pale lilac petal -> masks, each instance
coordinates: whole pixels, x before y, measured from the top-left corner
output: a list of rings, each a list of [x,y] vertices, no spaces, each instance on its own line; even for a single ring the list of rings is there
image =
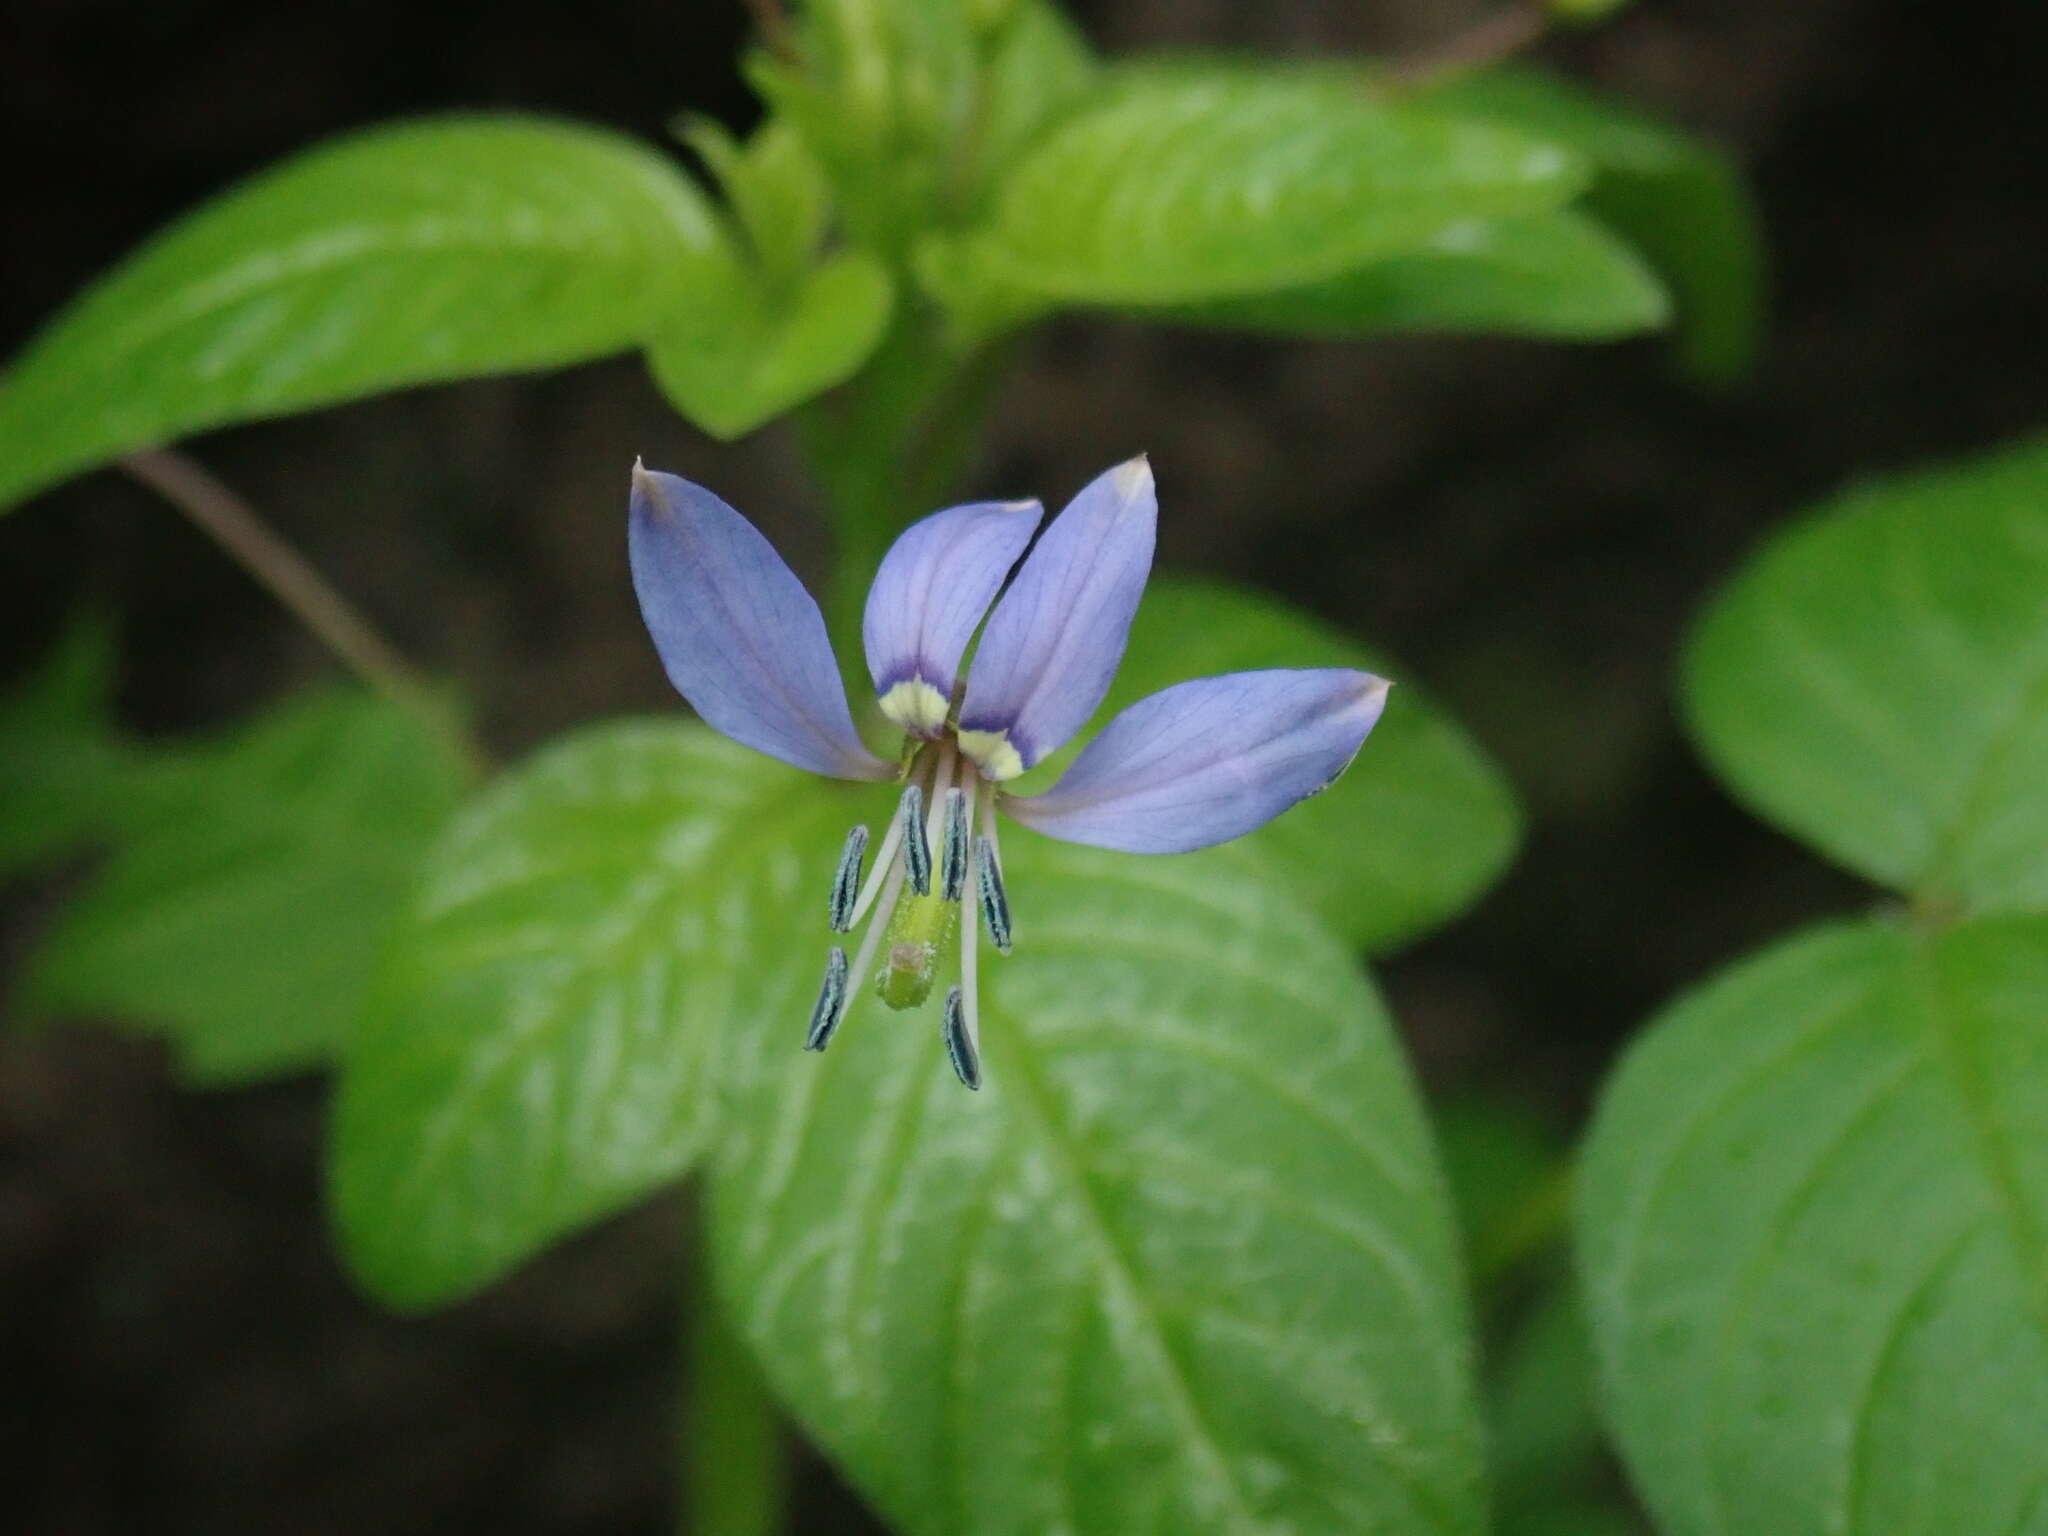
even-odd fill
[[[1343,669],[1247,671],[1185,682],[1147,697],[1118,714],[1088,746],[1053,788],[1040,796],[1004,799],[1003,808],[1018,821],[1056,839],[1139,853],[1183,852],[1235,839],[1331,784],[1347,767],[1380,716],[1390,684],[1371,674]]]
[[[885,715],[909,732],[933,738],[943,731],[963,653],[1007,576],[1025,550],[1044,512],[1038,501],[972,503],[940,511],[912,525],[894,543],[878,569],[867,601],[863,633],[869,668]]]
[[[972,665],[960,720],[960,746],[995,781],[1016,776],[1062,745],[1085,723],[1104,697],[1124,651],[1130,624],[1150,570],[1156,521],[1156,496],[1150,467],[1141,455],[1104,473],[1084,488],[1049,526],[989,619]]]
[[[630,504],[629,545],[633,581],[646,623],[671,682],[707,723],[731,739],[798,767],[839,778],[884,779],[894,771],[865,748],[855,731],[819,607],[763,536],[726,503],[705,488],[673,475],[649,472],[636,463]]]

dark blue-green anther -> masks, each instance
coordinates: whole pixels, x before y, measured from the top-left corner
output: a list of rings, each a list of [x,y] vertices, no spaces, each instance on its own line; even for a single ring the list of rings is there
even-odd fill
[[[848,958],[844,948],[836,945],[830,949],[825,977],[812,1014],[804,1049],[822,1052],[829,1043],[844,1013],[848,991]]]
[[[957,984],[949,989],[944,1002],[942,1032],[949,1060],[960,1082],[970,1090],[978,1090],[981,1084],[981,1071],[978,1050],[970,1035],[965,1018],[962,987]]]
[[[863,824],[852,827],[847,835],[833,883],[829,904],[829,925],[834,932],[847,932],[851,927],[860,887],[863,863],[869,840],[869,829]]]
[[[912,783],[903,790],[900,812],[903,824],[903,840],[905,864],[910,885],[916,896],[929,896],[931,889],[932,859],[925,824],[923,791],[920,785]]]
[[[992,839],[984,835],[976,839],[975,861],[979,901],[983,923],[998,951],[1006,955],[1011,952],[1013,940],[1010,910],[1000,866]]]
[[[948,788],[946,795],[940,867],[940,890],[943,901],[956,903],[962,900],[966,887],[970,845],[969,830],[969,810],[967,794],[960,786]]]

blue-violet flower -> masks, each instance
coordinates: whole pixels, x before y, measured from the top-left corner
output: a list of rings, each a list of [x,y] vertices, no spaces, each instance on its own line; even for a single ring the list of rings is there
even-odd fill
[[[820,608],[759,532],[712,491],[635,464],[628,522],[632,575],[644,617],[670,680],[709,725],[734,740],[802,769],[841,779],[899,781],[899,802],[863,881],[869,830],[857,825],[846,840],[827,904],[830,928],[849,934],[874,915],[853,959],[834,945],[805,1043],[816,1051],[826,1047],[880,955],[877,993],[897,1009],[924,1002],[953,929],[962,926],[958,981],[944,997],[942,1038],[960,1081],[975,1089],[981,1078],[976,979],[980,930],[1006,955],[1013,938],[995,811],[1055,839],[1138,853],[1184,852],[1239,837],[1335,782],[1381,715],[1389,683],[1350,669],[1252,671],[1180,682],[1116,714],[1045,793],[1018,796],[1003,787],[1068,742],[1108,693],[1151,564],[1157,511],[1153,474],[1142,456],[1099,475],[1052,521],[1004,589],[1044,516],[1039,502],[976,502],[939,511],[907,528],[881,562],[867,600],[862,637],[880,711],[905,737],[895,764],[874,755],[856,733]],[[970,670],[963,663],[977,628],[983,631]]]

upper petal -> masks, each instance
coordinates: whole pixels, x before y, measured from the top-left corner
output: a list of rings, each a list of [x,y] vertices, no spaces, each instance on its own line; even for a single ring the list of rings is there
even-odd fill
[[[1183,852],[1227,841],[1255,829],[1301,800],[1329,786],[1347,767],[1381,714],[1390,684],[1374,675],[1344,668],[1245,672],[1184,682],[1147,697],[1118,714],[1088,746],[1052,789],[1039,796],[1008,798],[1001,803],[1010,816],[1036,830],[1062,840],[1139,853]]]
[[[867,750],[855,732],[820,609],[765,538],[734,510],[708,489],[674,475],[647,471],[636,462],[630,503],[629,542],[632,575],[642,613],[671,682],[708,724],[729,738],[803,769],[841,778],[886,778],[893,770]]]
[[[960,720],[960,746],[993,780],[1014,777],[1060,746],[1084,724],[1105,695],[1124,651],[1130,624],[1150,570],[1156,522],[1156,494],[1149,464],[1141,455],[1106,472],[1086,486],[1050,525],[991,615],[971,668]]]
[[[878,569],[865,608],[863,635],[870,670],[884,714],[907,731],[932,737],[945,726],[962,655],[1008,573],[1022,555],[1042,516],[1043,508],[1034,501],[971,503],[937,512],[912,525],[894,543]]]

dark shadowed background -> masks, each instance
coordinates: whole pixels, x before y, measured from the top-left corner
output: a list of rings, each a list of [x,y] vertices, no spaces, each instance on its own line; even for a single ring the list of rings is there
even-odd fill
[[[1621,1039],[1679,985],[1807,915],[1865,902],[1861,888],[1743,816],[1701,770],[1675,724],[1672,663],[1690,615],[1761,534],[1850,477],[1989,445],[2048,420],[2048,121],[2038,93],[2048,14],[2035,5],[1878,0],[1664,0],[1541,50],[1546,61],[1727,142],[1754,172],[1774,252],[1774,320],[1759,373],[1717,398],[1675,382],[1657,341],[1598,348],[1476,341],[1285,344],[1063,322],[1033,347],[1000,405],[969,491],[1063,498],[1103,465],[1148,449],[1161,481],[1160,565],[1260,582],[1385,647],[1473,730],[1516,780],[1531,822],[1521,861],[1475,912],[1387,965],[1383,979],[1430,1088],[1512,1091],[1570,1130]],[[478,1300],[425,1320],[393,1320],[354,1296],[329,1250],[319,1206],[320,1083],[205,1096],[172,1089],[159,1046],[96,1026],[0,1041],[0,1523],[32,1531],[659,1530],[669,1519],[682,1202],[669,1198],[582,1238]],[[656,138],[682,105],[745,124],[754,109],[731,64],[744,30],[738,5],[588,0],[572,5],[13,0],[0,49],[0,133],[10,169],[0,253],[0,346],[8,354],[86,279],[192,200],[324,135],[396,115],[471,105],[560,111]],[[715,483],[811,571],[823,549],[811,491],[782,431],[721,447],[677,420],[633,360],[556,376],[425,391],[201,439],[193,451],[258,504],[417,658],[460,681],[504,755],[595,715],[674,707],[632,604],[623,551],[625,471],[635,457]],[[171,510],[106,472],[54,492],[0,525],[0,669],[16,673],[85,596],[125,615],[123,717],[144,731],[216,725],[333,668],[320,650]],[[1481,4],[1094,0],[1078,14],[1105,50],[1179,43],[1385,54],[1434,45],[1487,11]],[[0,892],[0,986],[62,889],[60,882]],[[873,1529],[824,1467],[805,1463],[794,1530]]]

